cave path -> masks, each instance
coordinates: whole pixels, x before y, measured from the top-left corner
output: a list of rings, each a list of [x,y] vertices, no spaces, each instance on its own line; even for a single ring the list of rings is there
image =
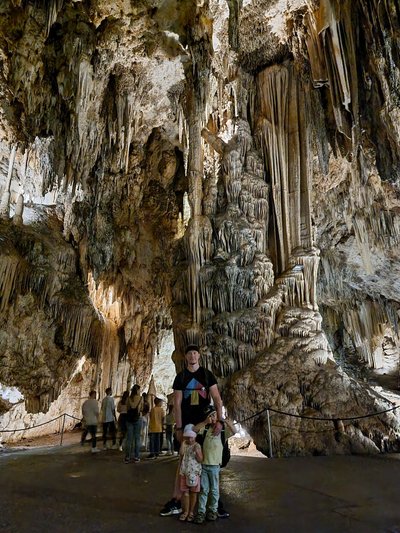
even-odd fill
[[[179,522],[176,517],[159,517],[158,512],[170,495],[177,458],[165,456],[157,460],[125,465],[121,452],[109,450],[92,456],[89,446],[73,445],[0,454],[0,529],[1,533],[70,532],[89,533],[147,531],[160,532],[195,531],[202,526],[209,531],[325,533],[329,532],[400,533],[400,510],[398,504],[398,491],[400,475],[400,455],[307,457],[273,459],[235,455],[222,474],[222,495],[225,506],[231,513],[231,518],[200,526]]]

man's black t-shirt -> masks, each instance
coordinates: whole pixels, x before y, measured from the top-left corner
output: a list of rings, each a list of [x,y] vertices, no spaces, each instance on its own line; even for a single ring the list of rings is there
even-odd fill
[[[176,375],[173,385],[173,389],[182,391],[182,402],[181,406],[182,416],[182,427],[190,423],[195,424],[202,422],[205,418],[204,409],[210,402],[209,388],[217,383],[215,376],[208,370],[203,367],[199,367],[198,371],[192,372],[186,369]]]

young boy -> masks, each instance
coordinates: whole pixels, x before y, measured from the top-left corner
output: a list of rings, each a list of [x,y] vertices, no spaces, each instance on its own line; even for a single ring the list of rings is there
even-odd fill
[[[156,398],[154,402],[154,407],[150,410],[149,427],[149,437],[150,453],[148,457],[150,459],[156,459],[159,455],[161,451],[163,436],[163,423],[165,416],[164,411],[162,407],[162,399]]]
[[[218,421],[216,409],[210,405],[205,410],[206,419],[202,423],[198,424],[193,428],[198,434],[203,436],[203,458],[201,478],[201,491],[199,497],[198,512],[194,520],[195,524],[202,524],[206,519],[210,521],[215,521],[218,517],[219,483],[220,466],[222,461],[223,446],[221,434],[214,436],[214,429]],[[225,440],[235,433],[235,429],[232,423],[226,418],[224,431],[225,433]]]

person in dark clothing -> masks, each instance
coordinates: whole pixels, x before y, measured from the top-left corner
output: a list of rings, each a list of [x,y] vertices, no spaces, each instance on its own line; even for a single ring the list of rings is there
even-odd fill
[[[117,406],[117,412],[119,413],[118,424],[120,433],[119,448],[121,452],[123,449],[123,443],[126,436],[127,428],[126,424],[127,412],[127,402],[129,395],[129,391],[125,391],[123,394],[121,399]]]
[[[219,392],[216,378],[210,371],[199,365],[200,354],[197,346],[191,345],[186,349],[185,358],[186,367],[176,376],[173,384],[174,394],[174,411],[178,440],[182,441],[182,428],[189,423],[194,424],[200,423],[204,418],[204,409],[210,402],[211,397],[213,401],[218,414],[218,421],[222,419],[222,401]],[[220,432],[222,428],[220,421],[216,433]]]

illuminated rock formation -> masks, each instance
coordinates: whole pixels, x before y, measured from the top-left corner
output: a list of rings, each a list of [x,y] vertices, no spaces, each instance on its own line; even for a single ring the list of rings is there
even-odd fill
[[[342,420],[384,410],[392,405],[372,385],[379,383],[394,391],[398,389],[399,213],[399,8],[398,3],[358,0],[158,0],[74,2],[70,0],[35,3],[7,0],[1,8],[0,51],[3,73],[0,84],[0,385],[18,388],[25,398],[3,404],[0,428],[45,421],[68,409],[79,415],[81,400],[92,386],[101,394],[110,383],[117,395],[135,381],[147,387],[154,369],[166,368],[159,355],[167,358],[173,329],[175,366],[180,368],[186,343],[199,342],[204,362],[218,376],[228,410],[248,428],[258,447],[268,454],[270,445],[266,407],[270,407],[272,448],[278,454],[377,452],[383,439],[395,447],[399,422],[394,414],[355,420]],[[167,378],[158,379],[165,394]]]

